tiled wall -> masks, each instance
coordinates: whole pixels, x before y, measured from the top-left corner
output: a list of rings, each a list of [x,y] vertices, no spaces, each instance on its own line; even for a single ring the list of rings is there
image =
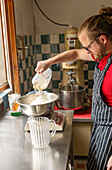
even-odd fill
[[[51,34],[49,35],[40,35],[30,36],[17,36],[17,45],[19,46],[23,45],[24,46],[28,46],[28,49],[23,51],[20,52],[22,53],[18,56],[19,70],[20,81],[21,89],[21,94],[23,95],[33,90],[32,85],[32,78],[35,74],[35,70],[37,62],[37,61],[44,60],[45,60],[56,55],[61,52],[65,51],[64,36],[64,34]],[[62,79],[62,75],[61,64],[54,64],[56,65],[52,65],[51,68],[53,72],[52,80],[47,90],[48,91],[58,93],[58,85],[61,81]],[[93,73],[94,67],[96,62],[86,62],[84,67],[84,71],[85,85],[86,86],[88,95],[91,96],[92,92],[93,82]],[[25,59],[21,59],[21,57],[23,58]]]

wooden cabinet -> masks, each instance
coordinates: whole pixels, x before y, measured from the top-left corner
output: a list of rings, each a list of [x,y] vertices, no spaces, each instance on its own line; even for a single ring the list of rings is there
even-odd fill
[[[92,123],[91,121],[87,121],[86,123],[86,119],[83,123],[83,121],[74,121],[73,124],[73,150],[74,156],[88,156],[89,144],[89,142],[91,134],[92,127]]]

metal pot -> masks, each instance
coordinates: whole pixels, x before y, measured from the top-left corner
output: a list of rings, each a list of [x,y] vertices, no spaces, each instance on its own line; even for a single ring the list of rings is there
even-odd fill
[[[34,94],[30,94],[22,97],[18,99],[18,103],[20,106],[23,113],[24,114],[28,115],[29,116],[35,116],[46,115],[52,112],[55,106],[55,103],[59,96],[53,93],[46,93],[48,98],[49,99],[51,100],[47,102],[42,104],[32,105],[30,104],[37,98],[37,94],[36,93]]]
[[[60,97],[60,104],[63,108],[68,109],[73,109],[81,107],[84,105],[85,97],[86,90],[85,87],[82,87],[78,85],[75,84],[71,86],[69,85],[60,87],[59,91]]]

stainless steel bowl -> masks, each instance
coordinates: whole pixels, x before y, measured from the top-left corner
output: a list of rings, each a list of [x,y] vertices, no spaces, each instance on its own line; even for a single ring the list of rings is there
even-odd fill
[[[84,105],[85,97],[86,90],[85,87],[82,87],[78,85],[72,85],[74,86],[66,85],[68,86],[64,86],[60,87],[59,91],[60,97],[60,104],[63,108],[72,109],[78,108],[83,106]]]
[[[18,99],[18,103],[20,106],[23,113],[24,114],[28,115],[29,116],[35,116],[46,115],[52,112],[55,106],[55,103],[58,98],[58,95],[57,95],[53,93],[46,93],[47,96],[50,101],[47,102],[42,104],[32,105],[30,104],[37,98],[37,94],[36,93],[34,94],[30,94],[22,97]]]

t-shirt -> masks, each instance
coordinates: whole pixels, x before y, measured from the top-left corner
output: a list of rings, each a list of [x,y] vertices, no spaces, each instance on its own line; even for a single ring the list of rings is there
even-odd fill
[[[112,64],[111,64],[108,69],[105,75],[101,88],[101,95],[104,102],[111,107],[112,107]],[[102,59],[99,63],[98,67],[102,72],[104,68],[107,63],[107,59],[109,58],[112,53],[109,54]]]

